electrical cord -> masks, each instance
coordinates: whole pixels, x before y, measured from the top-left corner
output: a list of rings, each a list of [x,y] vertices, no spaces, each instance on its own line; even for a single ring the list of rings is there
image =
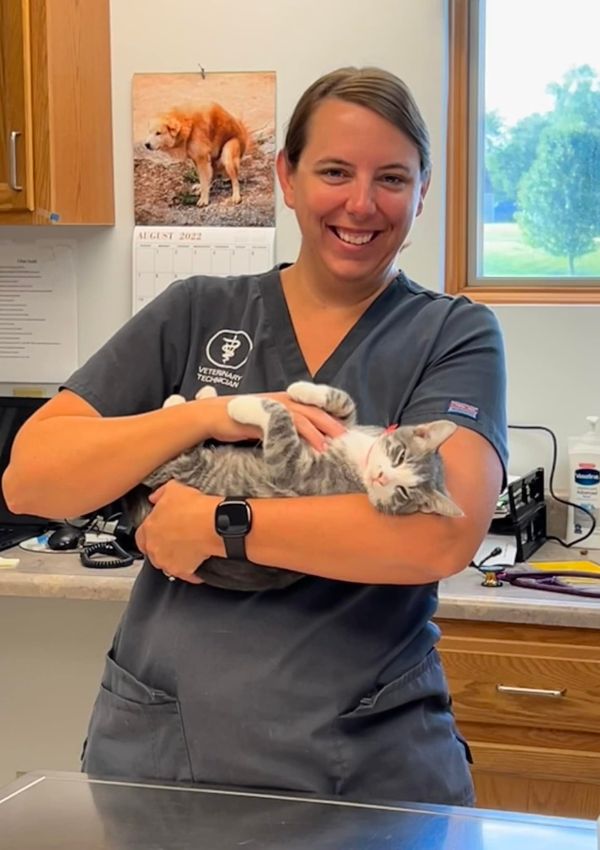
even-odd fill
[[[501,563],[485,568],[485,562],[489,559],[501,554],[502,550],[500,547],[496,547],[477,563],[473,561],[468,565],[474,568],[485,574],[485,572],[490,571],[501,572],[512,568],[516,565],[513,563]]]
[[[493,557],[495,557],[500,554],[501,554],[502,550],[500,547],[496,547],[478,563],[480,564],[472,564],[478,568],[479,568],[488,560]]]
[[[583,512],[589,516],[591,520],[591,528],[582,536],[568,543],[555,536],[547,536],[545,540],[551,540],[556,542],[565,548],[571,548],[578,545],[588,538],[594,533],[596,526],[596,519],[592,512],[582,506],[561,498],[556,495],[554,491],[554,475],[557,463],[558,453],[558,447],[556,437],[553,431],[549,428],[545,426],[533,425],[509,425],[509,429],[528,430],[536,430],[543,431],[549,434],[552,441],[553,451],[551,467],[549,478],[548,487],[550,494],[554,500],[560,503],[577,509]]]
[[[501,547],[495,547],[477,564],[473,559],[468,566],[481,570],[486,561],[501,554],[502,550]],[[505,565],[499,565],[504,567]],[[506,565],[507,567],[511,565]]]
[[[85,546],[80,554],[80,561],[86,567],[100,569],[109,569],[129,566],[133,564],[134,560],[133,556],[125,550],[115,541],[106,541]],[[106,558],[100,558],[97,556],[109,556]]]
[[[143,559],[143,554],[137,549],[134,536],[134,530],[127,522],[122,511],[117,511],[110,514],[107,518],[100,513],[76,519],[63,519],[65,526],[82,533],[84,541],[86,534],[96,533],[100,535],[109,535],[114,539],[102,540],[95,543],[83,543],[80,559],[84,566],[105,568],[123,566],[127,566],[134,560]],[[113,560],[99,561],[98,554],[110,555]]]

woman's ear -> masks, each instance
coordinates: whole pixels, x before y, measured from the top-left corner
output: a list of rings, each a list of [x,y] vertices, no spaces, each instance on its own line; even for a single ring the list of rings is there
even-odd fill
[[[279,150],[276,161],[276,169],[285,204],[291,209],[295,209],[294,190],[294,172],[289,163],[286,154],[284,150]]]
[[[431,178],[431,174],[428,174],[427,178],[421,181],[419,200],[418,200],[416,213],[414,217],[421,215],[424,205],[424,200],[430,185]]]

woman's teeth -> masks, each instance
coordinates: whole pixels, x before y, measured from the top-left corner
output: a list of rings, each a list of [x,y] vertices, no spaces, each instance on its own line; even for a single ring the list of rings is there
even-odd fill
[[[344,242],[355,245],[362,245],[371,241],[375,236],[377,232],[373,232],[358,234],[339,229],[340,228],[332,228],[336,235]]]

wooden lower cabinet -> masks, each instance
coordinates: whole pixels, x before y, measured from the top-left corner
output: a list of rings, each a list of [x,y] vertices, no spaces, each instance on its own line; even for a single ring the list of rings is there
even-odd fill
[[[473,757],[473,774],[479,807],[572,817],[597,818],[600,814],[600,630],[444,619],[437,621],[443,635],[439,647],[444,664],[459,730],[469,743]]]

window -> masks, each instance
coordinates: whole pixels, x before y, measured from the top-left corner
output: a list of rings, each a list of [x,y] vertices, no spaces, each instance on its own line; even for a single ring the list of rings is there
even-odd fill
[[[450,66],[446,275],[446,291],[493,303],[600,303],[600,54],[597,35],[600,30],[600,3],[596,0],[571,0],[567,3],[550,3],[546,0],[450,0]]]

